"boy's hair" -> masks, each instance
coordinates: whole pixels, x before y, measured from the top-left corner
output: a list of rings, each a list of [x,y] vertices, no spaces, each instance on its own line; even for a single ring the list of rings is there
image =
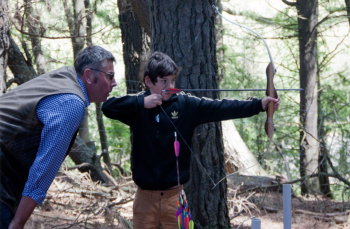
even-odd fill
[[[99,69],[103,65],[102,61],[106,59],[110,60],[111,61],[116,62],[116,60],[112,53],[108,51],[100,46],[96,45],[94,45],[86,48],[79,53],[74,62],[74,66],[76,71],[80,77],[82,76],[86,68],[94,68]]]
[[[148,59],[144,67],[143,80],[144,84],[145,82],[145,77],[148,76],[153,84],[157,83],[157,79],[158,75],[161,78],[171,75],[175,75],[175,79],[177,77],[181,70],[169,56],[161,52],[154,52]]]

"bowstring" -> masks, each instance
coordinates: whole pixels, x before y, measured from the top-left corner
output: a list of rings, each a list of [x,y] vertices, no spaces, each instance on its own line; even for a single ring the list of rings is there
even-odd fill
[[[194,156],[197,161],[197,162],[205,172],[212,183],[213,183],[213,184],[215,188],[215,183],[207,171],[201,163],[199,159],[196,154],[195,155],[191,147],[189,146],[184,138],[175,125],[165,111],[161,105],[159,106],[165,115],[168,119],[170,123],[171,123],[175,130],[179,135],[184,142],[185,144],[191,152],[193,156]]]
[[[271,144],[273,137],[270,138],[269,143],[267,147],[266,153],[263,156],[258,162],[252,165],[247,168],[242,169],[228,175],[221,179],[216,183],[214,181],[209,174],[205,168],[202,164],[197,156],[193,151],[175,125],[165,111],[161,105],[159,105],[159,106],[167,118],[186,145],[191,152],[192,154],[195,158],[197,162],[204,171],[210,180],[213,184],[214,185],[212,189],[213,189],[224,180],[231,176],[232,176],[237,173],[247,170],[261,163],[261,162],[265,157],[267,152],[268,153],[269,152]],[[262,36],[253,30],[250,29],[244,26],[229,20],[222,15],[214,5],[212,5],[213,9],[223,18],[231,23],[246,29],[252,32],[258,36],[264,43],[267,49],[271,63],[272,63],[274,70],[276,73],[276,69],[268,46],[266,42]],[[210,19],[211,15],[210,15],[206,21],[203,24],[201,29],[190,46],[189,51],[181,58],[180,63],[181,63],[184,58],[189,54],[191,49],[195,43],[196,43],[199,36]],[[167,83],[164,88],[165,89],[168,84],[169,83]],[[208,2],[210,5],[209,1]],[[163,90],[161,93],[162,94]]]

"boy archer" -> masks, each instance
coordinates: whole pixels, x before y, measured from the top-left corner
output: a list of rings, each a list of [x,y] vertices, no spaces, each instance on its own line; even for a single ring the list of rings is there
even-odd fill
[[[163,90],[175,87],[175,80],[181,70],[168,55],[160,52],[156,52],[151,55],[144,69],[143,80],[149,90],[136,94],[110,98],[103,104],[102,109],[105,116],[112,119],[118,120],[130,126],[133,132],[131,163],[132,177],[138,187],[135,198],[133,210],[133,227],[137,229],[156,228],[171,229],[179,227],[176,217],[178,194],[178,187],[176,163],[176,158],[174,152],[174,131],[173,123],[183,138],[177,138],[181,145],[190,144],[195,127],[205,123],[253,116],[261,113],[269,102],[275,102],[274,110],[278,109],[280,100],[269,97],[247,101],[231,100],[227,99],[215,100],[200,98],[183,93],[173,94]],[[179,158],[179,167],[180,185],[185,184],[190,179],[190,149],[182,146]]]

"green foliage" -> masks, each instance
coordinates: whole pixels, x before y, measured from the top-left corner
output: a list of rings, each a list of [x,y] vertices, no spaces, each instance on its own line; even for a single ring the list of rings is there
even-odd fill
[[[338,17],[345,14],[344,1],[326,1],[320,1],[319,20],[326,18],[317,28],[319,32],[318,47],[319,69],[318,73],[319,107],[320,136],[326,139],[326,147],[333,163],[339,173],[349,180],[350,145],[349,91],[350,87],[349,80],[350,71],[349,60],[349,37],[347,31],[348,22],[346,17]],[[236,127],[244,141],[252,152],[271,175],[276,173],[286,174],[285,162],[280,153],[284,154],[291,171],[291,179],[299,179],[299,163],[300,126],[299,113],[302,108],[299,103],[300,98],[298,92],[279,92],[281,100],[280,110],[275,113],[274,120],[276,127],[274,140],[281,150],[278,150],[272,142],[271,150],[267,151],[268,138],[264,132],[264,124],[267,117],[263,114],[245,119],[235,120]],[[295,7],[288,7],[277,12],[270,18],[259,16],[258,12],[244,13],[244,19],[237,17],[230,19],[250,28],[254,29],[264,37],[274,38],[266,41],[270,46],[277,70],[274,80],[276,88],[299,88],[299,57],[298,24],[297,12]],[[249,34],[233,25],[224,23],[225,31],[224,35],[225,55],[222,64],[225,68],[225,77],[220,83],[220,88],[266,88],[266,81],[264,71],[268,62],[266,50],[260,40],[254,39],[254,35]],[[233,94],[222,94],[221,98],[232,97],[243,99],[252,96],[263,98],[265,93],[249,92],[241,92]],[[331,178],[331,188],[337,199],[341,199],[344,188],[343,183]],[[300,194],[300,184],[295,184],[294,189]],[[349,190],[346,190],[345,194],[349,199]],[[328,168],[329,174],[333,171]]]

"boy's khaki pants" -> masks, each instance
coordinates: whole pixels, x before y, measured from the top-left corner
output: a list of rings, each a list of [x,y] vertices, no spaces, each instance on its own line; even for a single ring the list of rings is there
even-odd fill
[[[176,216],[178,195],[178,188],[176,188],[164,191],[159,191],[143,190],[138,187],[135,198],[133,209],[133,229],[159,229],[159,225],[164,229],[174,229],[178,228],[178,224]]]

